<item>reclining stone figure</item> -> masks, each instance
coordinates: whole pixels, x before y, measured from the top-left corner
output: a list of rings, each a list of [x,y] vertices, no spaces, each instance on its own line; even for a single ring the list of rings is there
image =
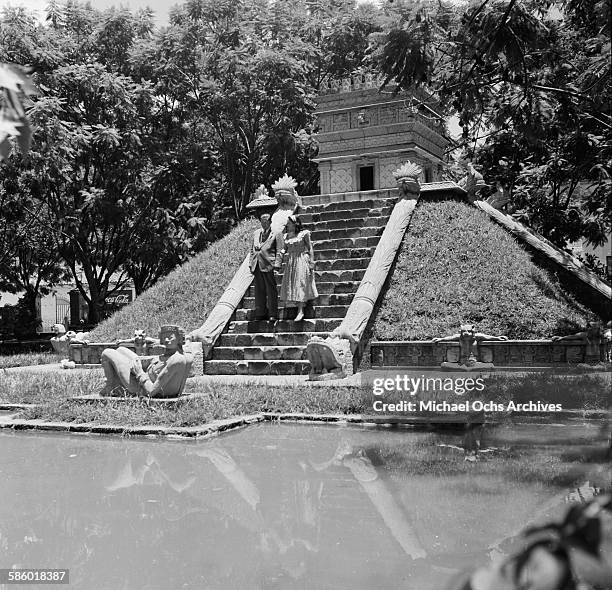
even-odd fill
[[[495,336],[477,332],[472,324],[462,324],[459,333],[444,337],[435,338],[431,339],[433,343],[459,341],[460,351],[458,362],[450,362],[446,361],[441,364],[441,368],[447,370],[461,370],[465,371],[494,368],[494,363],[482,362],[479,358],[478,344],[482,341],[504,341],[509,339],[505,336]]]
[[[565,341],[572,342],[585,346],[584,363],[580,363],[578,366],[584,365],[587,366],[597,366],[606,361],[606,336],[601,322],[597,321],[588,322],[586,329],[577,333],[565,336],[553,336],[552,342]]]
[[[352,349],[356,344],[356,340],[354,336],[348,334],[345,336],[336,329],[331,335],[324,339],[318,336],[314,336],[310,338],[307,345],[306,352],[311,368],[309,375],[309,380],[321,380],[342,379],[352,374]]]
[[[129,339],[117,340],[116,345],[133,344],[134,346],[134,350],[138,356],[144,356],[149,354],[151,348],[156,345],[159,345],[159,340],[151,337],[147,336],[146,331],[141,329],[135,329],[133,337]]]
[[[100,395],[104,396],[119,395],[129,395],[155,397],[162,398],[179,396],[183,390],[193,362],[193,355],[183,350],[185,338],[184,330],[178,326],[172,325],[165,325],[160,328],[159,337],[160,344],[165,347],[165,352],[161,356],[147,357],[140,357],[132,350],[122,346],[115,349],[106,348],[100,357],[106,380],[106,384]]]

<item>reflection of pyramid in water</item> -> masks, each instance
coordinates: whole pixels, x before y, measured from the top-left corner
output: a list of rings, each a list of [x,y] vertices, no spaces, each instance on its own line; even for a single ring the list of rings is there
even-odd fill
[[[128,459],[115,480],[110,485],[106,486],[106,490],[111,492],[136,486],[154,485],[158,486],[162,486],[166,485],[177,493],[182,493],[186,490],[195,482],[196,478],[192,476],[182,481],[175,481],[169,477],[167,475],[153,456],[150,453],[147,457],[146,462],[134,470],[131,459]]]

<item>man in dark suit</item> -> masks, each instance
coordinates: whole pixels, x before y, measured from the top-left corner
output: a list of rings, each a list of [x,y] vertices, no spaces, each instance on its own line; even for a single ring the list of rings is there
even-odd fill
[[[283,244],[282,233],[272,234],[271,229],[271,219],[269,214],[263,214],[260,219],[262,227],[254,232],[250,258],[250,269],[254,276],[255,298],[255,320],[276,320],[278,316],[278,293],[274,271],[280,269],[282,257]]]

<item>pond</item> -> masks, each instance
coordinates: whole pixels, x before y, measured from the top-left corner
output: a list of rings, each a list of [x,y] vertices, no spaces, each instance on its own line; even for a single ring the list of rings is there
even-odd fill
[[[461,437],[400,429],[291,424],[261,424],[205,441],[139,439],[0,432],[0,567],[70,568],[70,588],[120,589],[390,589],[441,590],[457,572],[508,551],[524,526],[564,514],[566,494],[575,483],[610,484],[609,466],[603,462],[598,428],[593,425],[500,427],[489,434],[487,443],[500,449],[476,464],[464,462],[462,452],[444,444],[457,444]]]

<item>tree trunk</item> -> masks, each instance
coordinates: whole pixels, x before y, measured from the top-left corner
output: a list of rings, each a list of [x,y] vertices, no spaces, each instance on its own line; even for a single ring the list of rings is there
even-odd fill
[[[95,325],[104,319],[104,313],[106,290],[104,289],[93,291],[90,284],[90,300],[88,303],[88,323]]]

